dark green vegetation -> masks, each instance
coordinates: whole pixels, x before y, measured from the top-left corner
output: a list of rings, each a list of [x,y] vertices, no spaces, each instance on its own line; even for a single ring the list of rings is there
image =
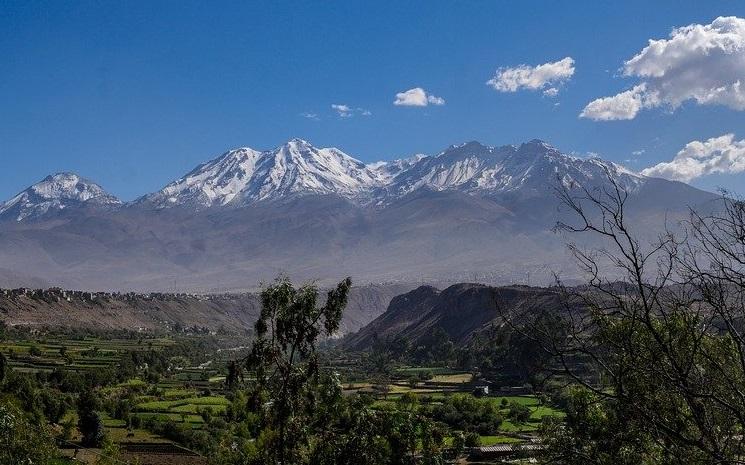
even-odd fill
[[[93,464],[101,457],[84,454],[90,449],[121,460],[135,460],[125,453],[133,444],[152,445],[174,443],[200,454],[191,458],[219,464],[266,463],[442,463],[453,459],[466,446],[521,443],[536,435],[545,417],[564,415],[545,398],[532,395],[485,395],[475,388],[483,385],[474,370],[459,369],[454,361],[452,343],[440,333],[435,346],[381,363],[374,359],[382,354],[344,352],[329,346],[325,336],[336,331],[348,296],[349,282],[343,282],[321,306],[316,300],[317,292],[313,287],[294,288],[287,280],[280,280],[262,293],[262,310],[254,341],[242,341],[233,335],[32,330],[4,327],[0,345],[7,374],[1,388],[8,408],[17,408],[29,422],[47,431],[35,437],[46,442],[49,457],[74,455]]]
[[[226,361],[242,351],[231,344],[242,344],[239,338],[213,335],[144,334],[119,331],[106,333],[77,330],[63,332],[31,330],[2,327],[3,341],[0,345],[3,379],[0,385],[0,399],[8,412],[22,412],[21,417],[40,430],[40,438],[45,438],[50,456],[69,456],[77,454],[76,449],[84,450],[79,458],[86,460],[85,449],[109,449],[118,455],[116,443],[167,443],[174,440],[196,445],[200,439],[199,431],[208,429],[210,422],[223,417],[230,403],[222,393]],[[98,456],[89,454],[91,460]]]

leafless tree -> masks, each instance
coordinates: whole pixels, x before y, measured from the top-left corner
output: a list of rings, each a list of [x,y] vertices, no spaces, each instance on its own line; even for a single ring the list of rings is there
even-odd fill
[[[555,228],[563,233],[590,235],[602,240],[603,246],[589,250],[572,243],[568,247],[587,279],[586,285],[570,288],[558,284],[565,304],[553,312],[561,328],[534,323],[524,330],[553,355],[563,374],[587,393],[613,427],[590,434],[582,425],[563,426],[557,430],[564,444],[554,448],[552,458],[560,461],[573,454],[575,463],[607,463],[623,461],[657,463],[742,463],[745,426],[745,224],[744,202],[723,194],[712,214],[690,210],[690,220],[670,227],[653,242],[642,242],[631,228],[627,208],[629,194],[607,173],[611,188],[597,189],[563,186],[557,191],[562,204],[573,214],[574,220],[560,223]]]

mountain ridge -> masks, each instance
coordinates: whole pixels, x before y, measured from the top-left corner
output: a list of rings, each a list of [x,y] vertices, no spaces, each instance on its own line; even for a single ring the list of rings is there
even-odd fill
[[[522,191],[527,196],[536,195],[555,179],[564,184],[593,185],[604,182],[602,177],[609,175],[629,190],[638,189],[647,178],[620,165],[597,158],[581,158],[565,154],[538,138],[519,145],[489,146],[473,141],[451,146],[435,155],[429,156],[419,154],[409,158],[366,164],[334,147],[318,148],[303,139],[295,138],[271,150],[260,151],[247,147],[230,150],[213,159],[201,164],[156,192],[146,194],[130,202],[121,202],[98,185],[72,173],[65,174],[87,183],[101,201],[88,203],[88,205],[156,208],[184,207],[199,210],[216,207],[233,207],[306,195],[336,195],[357,203],[384,205],[418,189],[425,188],[437,191],[456,190],[475,195],[505,195]],[[14,217],[18,221],[37,218],[48,211],[58,211],[68,207],[63,200],[76,201],[68,206],[78,206],[90,200],[77,198],[73,194],[62,192],[59,197],[40,198],[30,193],[44,190],[48,177],[0,205],[0,218],[7,217],[12,207],[23,200],[24,206]]]
[[[501,285],[519,282],[550,283],[556,271],[568,280],[577,274],[564,246],[567,239],[551,231],[557,221],[571,221],[571,213],[562,208],[554,190],[559,187],[611,188],[608,178],[630,187],[628,220],[644,241],[657,239],[665,224],[688,218],[689,208],[709,205],[717,196],[678,182],[640,176],[612,163],[566,155],[540,140],[513,146],[489,147],[473,142],[450,147],[435,156],[418,156],[384,165],[366,165],[333,149],[318,149],[299,139],[263,153],[246,148],[227,152],[166,187],[166,194],[121,204],[98,191],[92,193],[81,187],[68,193],[74,200],[60,202],[47,198],[38,206],[16,201],[37,214],[20,217],[17,210],[7,210],[0,223],[0,263],[21,280],[0,272],[0,284],[26,282],[81,289],[152,291],[177,288],[197,292],[253,290],[283,272],[297,281],[314,280],[329,287],[348,275],[357,283],[448,283],[472,280]]]

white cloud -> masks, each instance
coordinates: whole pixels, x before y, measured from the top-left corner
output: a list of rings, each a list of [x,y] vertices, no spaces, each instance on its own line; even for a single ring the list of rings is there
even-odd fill
[[[649,108],[656,105],[658,101],[655,93],[648,92],[646,84],[642,83],[629,90],[620,93],[614,96],[606,97],[597,99],[589,103],[580,113],[580,117],[603,121],[612,120],[629,120],[634,118],[642,108]]]
[[[403,92],[397,93],[395,101],[393,103],[398,106],[417,106],[421,107],[430,105],[445,105],[445,99],[429,94],[422,88],[416,87]]]
[[[352,116],[352,114],[353,110],[347,105],[343,104],[333,104],[332,103],[331,108],[337,112],[338,116],[342,117],[343,118],[348,118]]]
[[[522,89],[533,90],[544,90],[545,95],[552,97],[558,94],[557,86],[569,80],[575,72],[574,61],[570,56],[555,62],[550,62],[535,66],[522,64],[516,67],[504,67],[497,69],[496,73],[486,84],[501,92],[515,92]]]
[[[551,88],[546,89],[543,91],[543,95],[552,98],[557,96],[559,92],[559,89],[554,87],[549,87]]]
[[[318,115],[314,113],[306,112],[304,112],[299,115],[307,119],[309,119],[317,121],[320,119]]]
[[[339,117],[344,118],[351,118],[355,113],[360,114],[363,116],[371,116],[373,113],[366,109],[358,107],[359,108],[353,108],[348,105],[344,104],[332,104],[331,107],[337,113]]]
[[[623,65],[623,76],[639,78],[641,82],[632,89],[613,96],[596,99],[587,105],[579,116],[597,120],[616,120],[633,119],[640,110],[664,106],[673,111],[689,99],[701,105],[722,105],[738,111],[745,110],[745,37],[745,19],[734,17],[719,17],[710,24],[695,24],[674,29],[668,39],[650,40],[648,45]]]
[[[693,141],[689,143],[669,162],[663,162],[643,170],[642,175],[658,177],[687,182],[705,175],[715,173],[739,173],[745,171],[745,140],[736,141],[733,134],[725,134],[725,135],[703,141]]]

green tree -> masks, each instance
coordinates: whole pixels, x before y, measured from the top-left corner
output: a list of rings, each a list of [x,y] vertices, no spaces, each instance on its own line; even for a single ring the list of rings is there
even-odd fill
[[[53,457],[55,450],[51,437],[43,424],[33,424],[16,406],[4,400],[0,405],[0,464],[45,464]]]
[[[108,438],[105,438],[102,443],[101,448],[101,453],[96,461],[96,465],[117,465],[121,463],[120,458],[120,447],[114,442]]]
[[[100,446],[104,438],[103,425],[100,415],[97,411],[100,407],[98,399],[91,390],[87,389],[80,393],[77,404],[78,422],[78,428],[82,436],[81,443],[86,447],[96,447]]]
[[[2,384],[5,380],[7,372],[10,368],[6,357],[1,351],[0,353],[0,384]]]
[[[312,415],[318,404],[318,390],[320,378],[320,370],[317,349],[318,340],[321,335],[331,336],[338,330],[351,286],[351,279],[347,278],[334,289],[328,292],[325,304],[318,306],[318,288],[309,284],[296,289],[287,278],[281,277],[261,293],[262,310],[255,327],[256,338],[251,351],[245,362],[246,368],[254,374],[255,380],[251,394],[254,406],[263,416],[265,430],[259,439],[265,442],[264,453],[269,463],[286,464],[301,464],[307,459],[311,432],[308,427]]]
[[[531,412],[529,407],[517,401],[513,401],[508,404],[508,411],[507,416],[512,420],[517,423],[525,423],[530,419]]]
[[[466,432],[464,443],[466,447],[479,447],[481,444],[481,438],[478,433],[474,432],[468,432],[467,434]]]

